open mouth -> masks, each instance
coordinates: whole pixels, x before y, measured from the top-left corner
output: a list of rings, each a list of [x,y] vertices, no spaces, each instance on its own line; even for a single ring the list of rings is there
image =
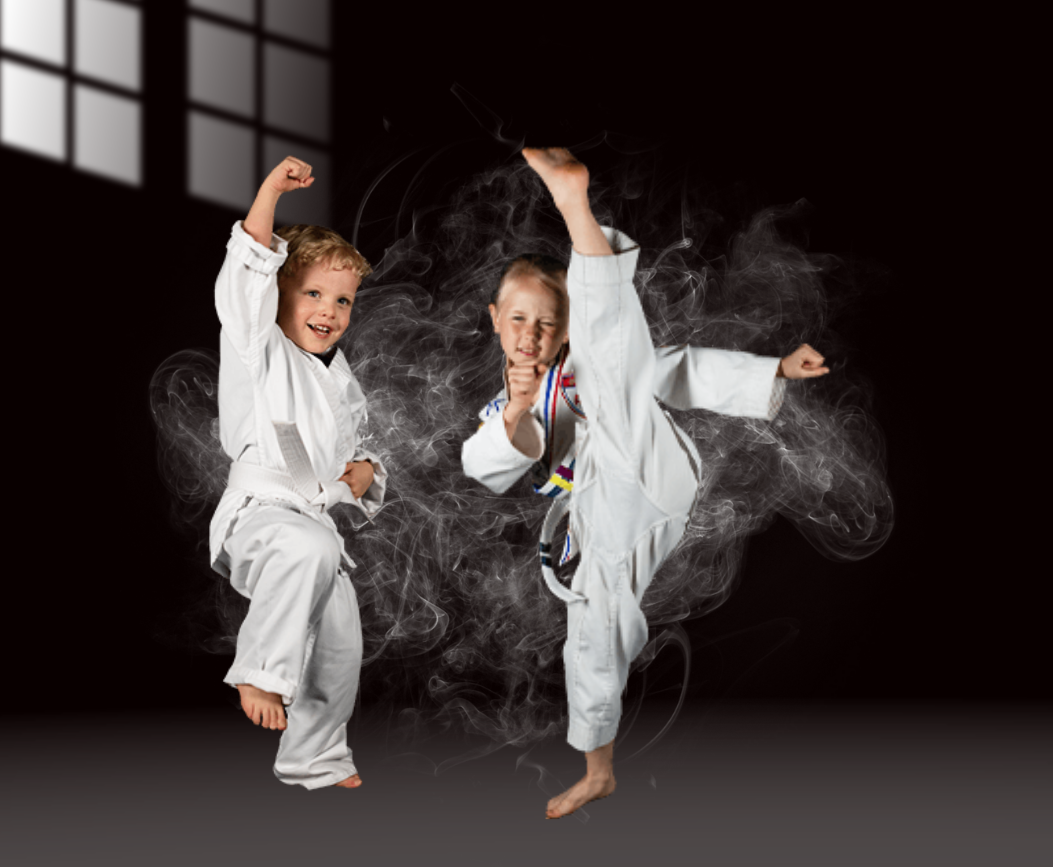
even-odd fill
[[[327,326],[321,325],[316,325],[308,324],[307,327],[311,329],[315,334],[317,336],[324,339],[329,337],[331,333],[331,329]]]

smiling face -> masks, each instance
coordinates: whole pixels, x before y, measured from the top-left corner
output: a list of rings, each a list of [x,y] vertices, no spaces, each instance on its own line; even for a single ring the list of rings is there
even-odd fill
[[[317,263],[304,267],[294,274],[281,280],[277,321],[284,334],[300,348],[312,353],[323,353],[335,344],[347,328],[355,295],[362,278],[351,268],[336,270],[330,268],[327,263]]]
[[[543,363],[550,366],[562,345],[568,342],[567,327],[567,300],[557,291],[547,286],[531,273],[507,277],[498,295],[497,304],[489,305],[495,333],[499,334],[502,348],[509,361],[520,364]]]

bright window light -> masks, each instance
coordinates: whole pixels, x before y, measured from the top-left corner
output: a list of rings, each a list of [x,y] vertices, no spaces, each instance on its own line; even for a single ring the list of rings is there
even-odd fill
[[[251,119],[255,112],[254,40],[252,36],[237,30],[197,19],[191,19],[189,25],[189,95],[193,102],[227,111]]]
[[[75,120],[74,165],[79,169],[134,186],[140,186],[142,182],[141,151],[142,124],[140,103],[136,100],[113,95],[86,85],[76,85],[75,90]]]
[[[97,0],[76,0],[74,68],[77,73],[136,92],[141,89],[141,9],[124,4]]]
[[[5,59],[0,64],[0,140],[4,145],[25,150],[42,157],[62,161],[66,158],[67,121],[66,116],[67,82],[64,76],[45,72]]]
[[[37,60],[61,66],[66,65],[66,0],[4,0],[0,6],[0,31],[2,35],[1,48],[20,53]]]

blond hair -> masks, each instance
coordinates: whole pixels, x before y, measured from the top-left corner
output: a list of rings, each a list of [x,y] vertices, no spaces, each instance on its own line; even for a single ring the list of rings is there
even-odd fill
[[[491,299],[493,305],[499,307],[503,287],[507,280],[522,276],[532,276],[559,298],[561,306],[565,307],[568,299],[567,282],[567,265],[558,259],[542,254],[523,254],[508,262],[502,270]]]
[[[372,267],[357,249],[333,230],[321,226],[298,224],[277,229],[275,233],[286,241],[288,246],[288,257],[278,272],[279,280],[295,276],[303,268],[321,262],[334,270],[352,269],[362,280],[372,272]]]

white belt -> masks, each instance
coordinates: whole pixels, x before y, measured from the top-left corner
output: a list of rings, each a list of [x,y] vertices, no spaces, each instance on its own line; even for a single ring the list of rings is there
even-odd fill
[[[304,498],[292,476],[279,471],[252,464],[235,461],[231,464],[227,487],[245,490],[256,496],[275,496],[294,501],[288,506],[301,513],[308,511],[325,514],[323,507],[319,504],[304,502]],[[325,522],[340,541],[341,559],[347,568],[352,569],[358,568],[346,551],[343,538],[332,524],[332,519],[326,516]]]
[[[291,476],[280,471],[238,461],[231,463],[227,487],[246,490],[261,496],[291,496],[297,501],[306,500],[309,504],[313,497],[307,497]]]
[[[279,446],[288,469],[287,473],[251,464],[234,461],[231,466],[228,487],[247,489],[260,494],[287,495],[291,492],[311,504],[322,490],[315,473],[295,422],[273,422]]]
[[[259,496],[293,497],[296,501],[306,501],[305,505],[324,514],[324,499],[319,501],[319,495],[322,491],[295,423],[273,422],[282,454],[288,468],[288,473],[253,464],[236,461],[232,462],[228,479],[228,488],[243,489]],[[340,541],[341,558],[350,570],[357,567],[344,549],[344,541],[330,518],[326,516],[331,529]]]
[[[542,524],[539,546],[539,553],[543,578],[550,591],[558,598],[568,603],[581,602],[585,601],[585,597],[562,584],[556,576],[552,568],[552,542],[557,525],[569,508],[569,497],[561,497],[554,500]]]

